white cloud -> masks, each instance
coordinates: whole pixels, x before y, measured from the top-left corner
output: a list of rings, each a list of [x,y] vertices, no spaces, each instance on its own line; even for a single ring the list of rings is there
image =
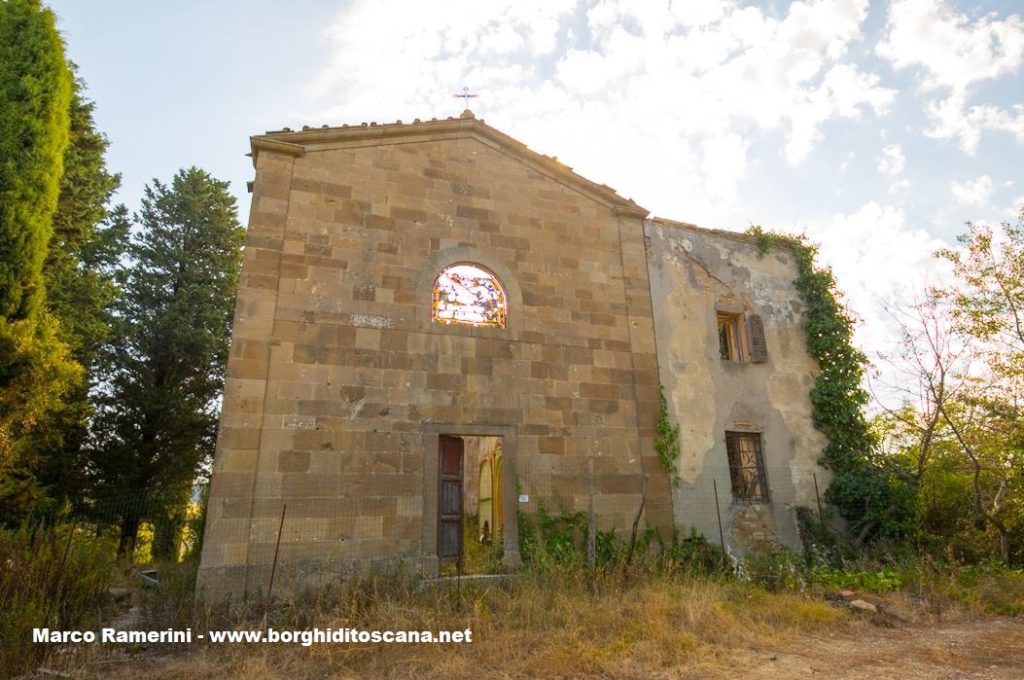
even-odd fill
[[[332,59],[307,85],[307,95],[319,114],[356,119],[447,113],[452,110],[450,94],[462,86],[479,87],[484,83],[491,90],[528,81],[533,75],[534,64],[556,47],[561,22],[574,10],[575,0],[521,0],[514,2],[491,0],[448,0],[442,12],[429,3],[366,0],[351,3],[325,31],[331,45]],[[495,79],[476,83],[465,82],[469,74],[480,68],[516,67]]]
[[[840,164],[837,169],[839,173],[845,173],[849,167],[851,162],[856,158],[856,154],[852,150],[848,150],[845,158]]]
[[[611,75],[604,68],[605,64],[603,56],[596,52],[585,50],[578,50],[567,53],[558,63],[556,69],[556,79],[562,87],[579,96],[587,97],[599,93],[606,85]]]
[[[465,85],[480,95],[471,108],[490,123],[545,153],[557,153],[583,175],[627,191],[630,186],[642,188],[641,204],[656,211],[698,221],[730,208],[747,167],[750,144],[761,135],[782,133],[784,158],[792,165],[801,164],[822,140],[827,121],[886,114],[895,94],[847,58],[852,45],[861,39],[869,0],[795,0],[783,16],[728,0],[635,3],[625,0],[490,1],[452,0],[441,10],[422,3],[360,0],[340,12],[327,34],[333,57],[309,85],[301,123],[380,121],[458,114],[460,107],[450,96]]]
[[[980,206],[986,204],[992,192],[993,186],[991,178],[987,175],[983,175],[973,180],[967,180],[963,182],[952,181],[950,185],[950,190],[957,202],[966,205]]]
[[[902,173],[906,165],[906,158],[899,143],[883,147],[878,163],[878,171],[890,178],[894,178]]]
[[[1024,19],[1014,14],[1001,21],[989,15],[973,22],[965,15],[952,11],[945,0],[893,0],[889,7],[885,37],[877,46],[877,53],[891,62],[895,68],[920,67],[925,75],[920,87],[925,90],[944,89],[961,92],[974,82],[993,79],[1016,71],[1024,60]]]
[[[737,182],[745,170],[748,142],[735,133],[722,136],[703,141],[703,153],[702,166],[706,180],[704,185],[713,197],[733,202],[736,198]]]
[[[714,23],[722,18],[727,11],[732,11],[735,7],[735,3],[727,0],[688,0],[684,2],[669,2],[668,13],[671,18],[685,28],[696,28]],[[649,6],[654,6],[654,3],[649,3]]]
[[[849,306],[862,321],[856,331],[856,342],[863,347],[886,347],[894,340],[894,329],[885,308],[886,304],[909,299],[927,286],[942,283],[949,275],[948,265],[932,256],[935,251],[948,245],[928,234],[925,230],[908,225],[906,214],[902,208],[870,201],[851,214],[836,214],[826,222],[809,224],[806,228],[807,235],[819,244],[820,260],[833,269],[839,289],[844,292]]]
[[[862,105],[870,106],[878,116],[887,110],[894,96],[892,91],[878,86],[879,80],[877,76],[860,72],[857,67],[849,64],[839,64],[829,69],[820,87],[805,94],[800,102],[794,102],[791,112],[792,128],[786,144],[786,158],[791,165],[796,165],[803,161],[815,144],[823,138],[821,127],[824,122],[832,118],[860,118]]]
[[[932,123],[931,127],[924,131],[928,136],[941,139],[957,138],[961,149],[966,153],[973,155],[980,140],[981,134],[984,130],[1003,131],[1014,135],[1019,141],[1024,142],[1024,105],[1018,104],[1011,106],[1011,112],[992,105],[976,105],[968,107],[966,103],[966,96],[962,94],[953,94],[946,98],[929,102],[925,108]]]
[[[972,85],[1016,73],[1024,62],[1024,17],[1014,14],[1000,20],[990,14],[973,21],[968,17],[949,8],[946,0],[893,0],[889,7],[884,37],[875,50],[897,69],[917,69],[923,76],[920,85],[921,92],[937,92],[936,97],[928,101],[925,109],[931,121],[927,135],[938,138],[957,138],[963,151],[973,154],[982,131],[986,129],[1008,131],[1024,142],[1024,107],[1016,104],[1011,112],[990,104],[968,105],[968,97]]]
[[[504,54],[516,52],[524,47],[525,43],[522,33],[517,32],[509,23],[490,27],[488,31],[480,37],[480,45],[483,52],[489,51],[499,54]]]
[[[888,190],[889,194],[896,194],[909,188],[911,184],[909,179],[904,178],[899,180],[898,180],[891,183]]]

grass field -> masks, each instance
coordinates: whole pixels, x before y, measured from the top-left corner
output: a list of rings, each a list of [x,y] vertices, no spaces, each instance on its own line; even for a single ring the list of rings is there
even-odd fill
[[[501,581],[422,582],[410,575],[362,578],[319,592],[210,607],[194,600],[195,562],[162,564],[159,588],[144,588],[126,572],[119,577],[134,591],[119,607],[95,597],[97,617],[83,619],[84,630],[108,626],[135,630],[190,629],[199,634],[213,630],[306,631],[315,628],[404,631],[473,631],[469,644],[295,643],[194,643],[186,645],[25,645],[17,658],[12,647],[0,647],[30,677],[117,678],[384,678],[650,678],[815,677],[816,669],[844,668],[835,678],[950,677],[951,668],[970,677],[1017,678],[1024,658],[1024,572],[989,563],[970,566],[943,564],[925,556],[882,564],[869,561],[840,567],[809,563],[789,552],[749,556],[741,569],[728,567],[714,551],[696,550],[685,560],[618,561],[590,570],[576,556],[564,563],[551,561],[546,547],[533,564]],[[878,607],[876,614],[855,610],[838,594],[847,588]]]
[[[730,651],[781,648],[803,636],[842,631],[859,622],[857,616],[818,597],[794,592],[769,592],[749,583],[705,578],[602,575],[586,582],[580,573],[527,575],[501,586],[419,587],[410,582],[370,581],[326,597],[279,602],[267,612],[258,605],[235,617],[234,629],[265,629],[356,628],[364,630],[472,630],[471,644],[406,645],[329,643],[305,647],[293,644],[193,644],[186,648],[167,645],[142,648],[79,648],[69,654],[51,656],[46,667],[81,677],[241,678],[316,677],[391,678],[677,677],[681,669],[702,669],[706,674],[727,673],[732,666]],[[206,612],[196,630],[227,625],[218,613]],[[164,623],[152,618],[143,627],[156,628]]]

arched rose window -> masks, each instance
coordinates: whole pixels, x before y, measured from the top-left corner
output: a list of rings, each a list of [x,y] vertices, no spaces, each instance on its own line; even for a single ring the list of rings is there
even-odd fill
[[[465,324],[474,326],[505,327],[507,306],[505,293],[499,282],[493,274],[477,266],[468,264],[457,264],[445,268],[436,279],[433,290],[432,321],[444,324]]]

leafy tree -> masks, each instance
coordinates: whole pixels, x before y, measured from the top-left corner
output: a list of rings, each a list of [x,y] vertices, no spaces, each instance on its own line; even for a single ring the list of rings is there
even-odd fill
[[[967,233],[958,238],[963,248],[939,251],[939,255],[952,263],[958,285],[939,292],[954,305],[954,329],[974,342],[985,365],[984,374],[969,373],[973,389],[968,397],[943,408],[942,415],[971,471],[974,511],[999,534],[1001,559],[1010,562],[1011,509],[1020,505],[1019,496],[1024,484],[1024,212],[1022,208],[1017,225],[1004,224],[999,232],[983,225],[969,224]]]
[[[21,474],[21,461],[28,449],[25,440],[41,418],[61,407],[63,395],[82,375],[59,336],[59,324],[44,308],[43,264],[52,232],[52,218],[57,205],[64,153],[68,143],[72,79],[52,12],[42,9],[39,0],[8,0],[0,3],[0,474],[0,499],[5,507],[17,506],[42,494],[31,475]]]
[[[953,301],[958,330],[983,342],[987,362],[995,377],[1010,380],[1024,377],[1024,207],[1015,226],[1005,222],[997,232],[984,225],[968,224],[968,232],[958,238],[963,248],[959,250],[947,249],[937,254],[952,263],[956,277],[962,285],[941,292]]]
[[[957,368],[971,360],[971,348],[953,335],[951,328],[951,309],[934,295],[915,300],[909,307],[889,306],[887,310],[900,329],[900,337],[894,352],[879,353],[878,359],[889,366],[892,377],[884,386],[889,393],[900,396],[899,408],[889,408],[876,396],[886,413],[874,421],[885,424],[882,428],[888,438],[899,438],[903,450],[913,458],[911,475],[916,482],[921,480],[932,460],[936,445],[948,434],[943,429],[941,403],[956,398],[966,389],[964,378]]]
[[[40,421],[31,434],[32,459],[24,461],[26,477],[32,477],[46,493],[49,500],[62,505],[84,492],[83,449],[88,431],[88,419],[92,411],[89,399],[91,370],[94,366],[97,350],[110,336],[110,307],[116,296],[114,273],[124,250],[129,224],[125,209],[119,206],[112,215],[106,208],[121,179],[107,170],[104,156],[109,144],[105,136],[96,130],[93,118],[94,104],[83,97],[84,83],[76,77],[70,107],[70,141],[64,156],[64,169],[56,212],[53,218],[54,231],[43,268],[46,288],[46,309],[59,321],[58,336],[69,349],[72,359],[86,370],[86,376],[65,394],[62,406]]]
[[[240,266],[244,231],[238,221],[234,198],[228,192],[228,183],[219,181],[198,168],[179,171],[169,186],[155,180],[147,188],[136,221],[137,232],[128,249],[129,265],[125,275],[122,294],[115,306],[115,335],[101,356],[102,377],[90,472],[99,494],[143,499],[142,504],[127,504],[120,515],[122,552],[134,545],[141,520],[152,520],[157,530],[155,545],[171,550],[174,540],[168,537],[183,519],[183,509],[200,466],[212,456]]]
[[[993,383],[987,375],[972,380],[972,391],[963,400],[946,402],[942,407],[943,417],[950,430],[959,456],[958,467],[961,477],[969,480],[971,506],[975,517],[984,521],[998,535],[1000,559],[1007,565],[1011,562],[1011,532],[1022,525],[1020,498],[1024,493],[1024,427],[1019,408],[1009,405],[1016,400],[1002,393],[1003,386]]]
[[[1000,558],[1007,564],[1012,560],[1012,537],[1024,531],[1024,389],[1024,333],[1020,332],[1024,317],[1024,231],[1004,224],[1001,234],[986,227],[970,225],[969,232],[960,238],[962,250],[944,250],[938,254],[952,263],[957,283],[942,290],[931,290],[923,300],[896,315],[902,330],[899,348],[892,356],[882,356],[898,372],[894,389],[904,397],[901,407],[886,412],[886,432],[901,442],[888,460],[905,462],[903,476],[916,496],[917,521],[923,537],[954,548],[959,556],[975,560],[991,552],[992,540],[997,538]]]
[[[975,543],[972,499],[966,494],[964,462],[948,416],[963,413],[963,407],[979,387],[976,354],[970,341],[953,331],[953,307],[944,297],[931,294],[905,308],[894,307],[889,310],[901,330],[896,350],[891,353],[880,353],[879,359],[889,365],[891,377],[884,394],[899,397],[900,405],[892,409],[879,399],[884,412],[874,419],[883,447],[883,458],[890,463],[892,483],[901,482],[907,486],[916,538],[933,547],[953,548],[958,556],[976,560],[981,554],[972,548],[965,551],[965,545]]]

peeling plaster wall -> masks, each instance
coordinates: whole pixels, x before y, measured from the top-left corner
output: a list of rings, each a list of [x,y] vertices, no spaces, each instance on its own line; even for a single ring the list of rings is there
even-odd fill
[[[816,507],[814,474],[822,494],[829,483],[827,473],[816,464],[826,440],[812,425],[809,394],[818,365],[807,353],[803,333],[803,306],[793,283],[797,273],[793,256],[781,247],[762,255],[752,238],[737,234],[709,231],[674,222],[656,220],[645,223],[659,371],[671,418],[680,428],[679,486],[673,492],[674,515],[677,526],[697,529],[714,543],[719,537],[714,491],[716,483],[725,544],[734,553],[776,542],[799,549],[795,509],[799,506]],[[733,501],[725,440],[725,431],[760,432],[771,502],[764,505]],[[762,316],[769,359],[764,363],[722,361],[719,355],[716,311]]]

